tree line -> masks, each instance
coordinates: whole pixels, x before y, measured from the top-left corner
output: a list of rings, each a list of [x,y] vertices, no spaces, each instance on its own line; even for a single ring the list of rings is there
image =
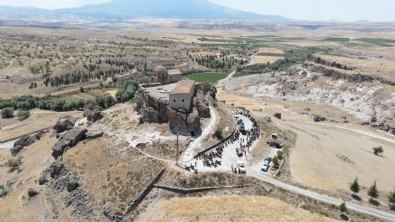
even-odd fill
[[[27,111],[35,108],[60,112],[78,110],[84,111],[88,113],[96,110],[100,111],[110,107],[119,102],[123,103],[129,101],[134,98],[140,84],[146,82],[147,78],[145,73],[139,73],[132,78],[126,79],[118,82],[116,95],[116,99],[110,95],[97,95],[95,99],[87,100],[83,99],[70,101],[57,97],[53,97],[49,95],[42,97],[35,97],[31,95],[25,95],[8,99],[4,99],[0,98],[0,108],[2,111],[2,118],[12,118],[14,115],[14,110]],[[26,118],[31,114],[26,112],[22,112],[17,116],[24,120]]]

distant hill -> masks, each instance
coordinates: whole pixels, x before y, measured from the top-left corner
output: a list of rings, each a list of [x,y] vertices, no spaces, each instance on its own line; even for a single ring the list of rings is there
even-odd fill
[[[231,19],[260,19],[281,20],[286,19],[280,16],[256,14],[232,9],[212,3],[207,0],[113,0],[109,3],[105,3],[96,5],[87,5],[79,8],[75,8],[52,10],[47,10],[34,8],[20,7],[6,7],[0,6],[0,13],[4,16],[9,16],[15,18],[18,16],[21,18],[27,17],[31,18],[35,16],[47,16],[59,18],[67,16],[77,15],[82,17],[86,16],[98,18],[115,18],[120,19],[142,17],[169,18],[176,18],[195,19],[193,18],[206,19],[222,18]]]

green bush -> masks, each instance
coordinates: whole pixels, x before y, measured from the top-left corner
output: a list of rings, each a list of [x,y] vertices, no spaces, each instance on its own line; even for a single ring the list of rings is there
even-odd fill
[[[13,118],[14,116],[14,108],[10,107],[5,107],[7,108],[3,108],[1,112],[2,117],[5,118]]]
[[[279,159],[276,155],[272,160],[275,168],[278,168],[279,166]]]
[[[283,158],[284,151],[277,151],[277,156],[281,161]]]
[[[26,110],[19,110],[17,114],[18,120],[21,121],[22,121],[28,118],[29,116],[30,118],[30,111]]]
[[[5,165],[10,168],[11,172],[12,171],[19,167],[22,163],[22,158],[20,157],[17,159],[9,159],[6,163]]]
[[[214,134],[214,136],[218,139],[223,139],[223,132],[222,128],[218,128],[218,130],[217,128]]]

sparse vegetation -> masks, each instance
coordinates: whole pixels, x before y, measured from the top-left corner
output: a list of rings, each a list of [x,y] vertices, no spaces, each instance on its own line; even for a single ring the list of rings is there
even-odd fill
[[[5,165],[10,168],[10,172],[15,171],[22,163],[22,157],[20,156],[16,159],[9,159],[6,163]]]
[[[373,153],[376,155],[380,155],[381,157],[384,152],[384,150],[380,145],[379,147],[374,147],[373,149]]]
[[[359,193],[360,189],[359,183],[358,182],[358,178],[355,178],[355,179],[351,185],[350,184],[350,189],[353,193],[354,194]]]

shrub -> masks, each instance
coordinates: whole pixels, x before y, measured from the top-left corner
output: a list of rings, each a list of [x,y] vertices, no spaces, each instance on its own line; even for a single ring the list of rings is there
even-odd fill
[[[384,151],[382,147],[380,146],[378,147],[374,147],[373,149],[373,153],[376,155],[382,155]]]
[[[13,171],[17,168],[22,164],[21,157],[17,158],[19,159],[9,159],[6,163],[5,165],[10,168],[11,171]]]
[[[272,160],[275,168],[278,168],[279,166],[279,159],[276,155]]]
[[[3,108],[1,112],[2,117],[5,118],[13,118],[14,116],[14,108],[10,107],[5,107],[7,108]]]
[[[393,209],[395,206],[395,190],[389,194],[388,199],[390,205]]]
[[[376,180],[373,185],[369,188],[368,193],[369,196],[373,199],[378,198],[379,194],[378,190],[377,189]]]
[[[0,184],[0,190],[4,190],[5,186],[4,188],[4,185]]]
[[[17,116],[19,121],[22,121],[28,118],[29,116],[30,118],[30,112],[27,110],[20,110],[19,112],[18,110]]]
[[[222,128],[218,128],[218,130],[217,128],[214,134],[214,136],[218,139],[223,139],[223,132]]]
[[[281,161],[283,158],[284,151],[277,151],[277,156]]]
[[[345,202],[343,202],[343,203],[338,206],[340,207],[338,207],[342,214],[346,213],[348,210]]]
[[[350,186],[350,189],[353,193],[354,194],[359,192],[360,191],[360,187],[358,182],[358,178],[356,178]]]

